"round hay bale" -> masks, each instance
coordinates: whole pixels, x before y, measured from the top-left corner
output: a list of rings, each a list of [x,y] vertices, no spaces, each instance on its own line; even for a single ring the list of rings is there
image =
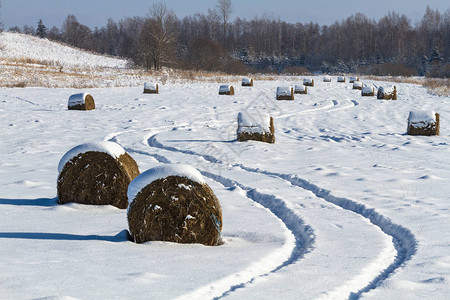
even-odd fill
[[[242,86],[250,87],[253,86],[253,79],[249,78],[243,78],[242,81]]]
[[[361,81],[354,81],[353,84],[353,89],[362,90],[363,84]]]
[[[221,207],[217,198],[196,169],[187,165],[164,165],[146,171],[130,183],[128,190],[128,196],[129,204],[127,216],[128,220],[130,235],[136,243],[143,243],[149,241],[164,241],[182,243],[198,243],[211,246],[221,244],[222,216]]]
[[[338,76],[337,78],[337,82],[344,83],[345,83],[346,79],[344,76]]]
[[[381,86],[378,88],[377,95],[377,99],[388,100],[397,100],[397,91],[396,86],[384,86],[386,87]]]
[[[219,95],[234,95],[234,87],[230,85],[221,85],[219,88]]]
[[[375,96],[375,92],[373,87],[365,86],[363,86],[361,91],[361,95],[364,96]]]
[[[303,78],[303,85],[307,86],[314,87],[314,79],[309,79],[305,78],[304,80]]]
[[[294,100],[294,88],[289,86],[284,86],[280,87],[277,87],[276,94],[276,99],[279,100]]]
[[[127,191],[129,183],[140,173],[137,165],[133,158],[119,145],[113,142],[98,142],[83,144],[75,147],[65,154],[61,159],[58,166],[59,174],[57,184],[58,203],[63,204],[74,202],[83,204],[98,205],[112,205],[122,209],[127,208],[128,204],[127,197]]]
[[[332,80],[330,76],[324,76],[323,78],[323,82],[331,82]]]
[[[159,92],[159,85],[156,83],[147,83],[147,81],[144,85],[144,93],[147,94],[158,94]]]
[[[359,79],[358,77],[350,77],[349,82],[349,83],[353,83],[360,80]]]
[[[275,133],[273,119],[268,114],[259,112],[253,114],[247,111],[245,112],[239,112],[238,116],[238,120],[237,139],[240,142],[245,141],[252,140],[270,143],[275,143]]]
[[[409,135],[421,135],[428,136],[439,135],[440,127],[440,114],[433,112],[435,111],[418,110],[410,111],[408,118],[408,122],[407,133]]]
[[[95,109],[95,105],[94,98],[88,93],[77,93],[79,94],[74,94],[69,97],[68,104],[68,110],[93,110]]]
[[[294,88],[294,94],[307,94],[307,86],[301,85],[295,85]]]

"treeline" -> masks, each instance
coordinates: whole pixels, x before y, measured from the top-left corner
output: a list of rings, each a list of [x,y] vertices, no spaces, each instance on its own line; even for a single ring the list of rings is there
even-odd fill
[[[450,9],[442,14],[437,10],[427,8],[422,19],[414,25],[406,16],[391,12],[377,21],[358,13],[328,26],[322,26],[316,23],[288,23],[280,19],[266,17],[249,20],[237,18],[231,22],[232,5],[230,0],[219,0],[216,7],[203,14],[199,13],[179,19],[174,12],[161,3],[154,4],[147,17],[126,18],[116,22],[110,18],[105,26],[92,29],[78,22],[75,16],[69,15],[60,28],[54,27],[47,30],[40,20],[37,30],[27,25],[22,29],[14,27],[8,30],[41,35],[39,36],[64,42],[74,46],[101,53],[129,58],[137,66],[157,69],[163,66],[190,69],[200,69],[233,73],[245,73],[253,71],[299,73],[307,72],[342,73],[354,72],[378,75],[426,75],[437,77],[450,77]]]

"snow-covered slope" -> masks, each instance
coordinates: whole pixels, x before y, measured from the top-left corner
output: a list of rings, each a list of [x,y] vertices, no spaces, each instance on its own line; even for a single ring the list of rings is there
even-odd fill
[[[120,68],[125,68],[127,64],[127,60],[109,57],[91,53],[76,48],[31,36],[17,33],[5,32],[0,34],[1,45],[3,49],[0,48],[0,59],[28,60],[40,62],[44,62],[50,65],[68,67],[72,67],[95,68],[99,67]]]

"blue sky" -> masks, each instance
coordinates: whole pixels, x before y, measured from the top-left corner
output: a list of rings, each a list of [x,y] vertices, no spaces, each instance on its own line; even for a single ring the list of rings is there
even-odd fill
[[[335,20],[340,21],[355,13],[360,12],[373,19],[377,20],[391,11],[406,15],[413,23],[421,19],[428,4],[433,9],[438,9],[442,14],[450,8],[450,0],[404,0],[400,1],[392,0],[281,0],[274,1],[263,0],[232,0],[234,9],[232,19],[239,17],[249,20],[255,17],[271,16],[292,23],[299,22],[304,23],[313,22],[322,25],[331,25]],[[40,17],[47,27],[55,26],[60,27],[68,14],[74,14],[79,22],[92,28],[104,26],[109,17],[116,21],[124,17],[139,16],[145,16],[154,1],[150,0],[0,0],[2,4],[0,11],[1,17],[6,29],[12,26],[30,25],[35,27]],[[155,1],[165,3],[169,9],[173,9],[179,18],[197,13],[207,13],[208,8],[215,8],[217,1],[213,0],[170,0],[166,1]]]

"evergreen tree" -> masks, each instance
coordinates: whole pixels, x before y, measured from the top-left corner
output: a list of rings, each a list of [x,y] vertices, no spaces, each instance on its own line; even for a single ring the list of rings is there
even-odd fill
[[[38,23],[38,25],[36,31],[36,35],[40,37],[41,38],[45,38],[47,35],[47,29],[45,25],[44,26],[43,22],[41,18]]]

